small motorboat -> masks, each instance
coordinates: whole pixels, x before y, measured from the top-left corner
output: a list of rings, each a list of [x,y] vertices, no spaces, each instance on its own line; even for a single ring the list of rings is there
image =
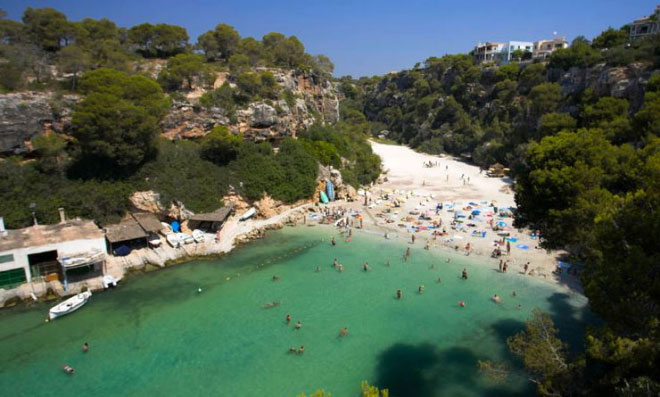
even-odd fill
[[[204,242],[205,238],[204,234],[201,230],[197,229],[196,229],[192,232],[192,236],[193,238],[196,243],[200,243]]]
[[[181,243],[185,244],[189,244],[194,242],[195,241],[193,237],[191,235],[183,233],[176,233],[176,235]]]
[[[177,234],[173,233],[171,233],[166,236],[167,243],[174,248],[178,248],[181,244],[181,242]]]
[[[52,320],[56,318],[70,313],[78,309],[87,303],[92,294],[92,291],[84,291],[68,299],[53,307],[49,311],[49,319]]]

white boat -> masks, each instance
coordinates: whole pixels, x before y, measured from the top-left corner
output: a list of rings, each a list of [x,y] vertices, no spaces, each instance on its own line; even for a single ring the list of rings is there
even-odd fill
[[[172,229],[171,225],[165,222],[161,222],[162,227],[161,232],[162,234],[167,235],[173,233],[173,229]]]
[[[84,305],[92,295],[92,291],[85,291],[74,296],[68,299],[53,307],[49,311],[49,319],[52,320],[56,318],[70,313],[78,309]]]
[[[204,233],[200,230],[199,229],[195,229],[192,233],[192,236],[194,240],[196,243],[200,243],[204,242],[205,238],[205,237]]]
[[[239,219],[239,221],[244,221],[250,218],[256,214],[256,209],[253,207],[252,207],[242,215],[241,216]]]
[[[167,234],[166,237],[167,242],[174,248],[178,248],[180,246],[181,242],[177,234],[171,233],[172,234]]]
[[[116,287],[117,285],[117,279],[111,275],[105,275],[102,280],[103,285],[105,289],[107,289],[111,287]]]
[[[176,235],[181,243],[185,244],[189,244],[194,242],[195,241],[193,237],[191,235],[183,233],[176,233]]]

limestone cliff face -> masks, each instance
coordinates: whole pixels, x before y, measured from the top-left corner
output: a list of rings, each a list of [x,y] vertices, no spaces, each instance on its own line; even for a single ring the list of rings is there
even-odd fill
[[[281,89],[290,91],[293,95],[293,101],[280,100],[264,100],[250,103],[236,110],[235,115],[230,115],[225,109],[216,107],[208,109],[199,106],[198,99],[206,90],[198,88],[187,95],[185,100],[176,102],[163,123],[164,135],[171,139],[200,137],[207,134],[216,126],[223,125],[228,127],[232,133],[241,135],[246,139],[256,141],[275,140],[288,136],[293,136],[316,122],[336,123],[339,117],[339,101],[335,83],[330,82],[316,83],[311,75],[286,70],[258,68],[257,72],[268,70],[273,73]],[[226,73],[219,73],[213,87],[218,87],[226,81],[233,85]]]
[[[70,118],[73,106],[81,99],[75,95],[69,95],[59,96],[53,93],[33,92],[21,92],[17,93],[0,94],[0,153],[12,152],[17,153],[23,152],[30,149],[29,141],[40,133],[50,130],[57,133],[67,133],[70,129]]]
[[[227,126],[234,134],[242,134],[246,139],[255,141],[274,140],[295,135],[317,121],[333,123],[339,119],[339,102],[335,82],[316,83],[311,75],[275,69],[269,69],[275,76],[282,90],[289,90],[293,95],[293,101],[278,100],[252,102],[237,110],[231,118],[225,109],[219,108],[205,109],[199,105],[199,98],[206,90],[198,87],[181,99],[174,101],[171,110],[162,123],[164,137],[172,139],[186,139],[204,136],[216,126],[222,125]],[[18,92],[16,93],[0,94],[0,153],[18,153],[30,150],[29,141],[35,136],[48,130],[61,134],[68,134],[71,129],[71,116],[75,106],[83,97],[76,95],[59,95],[49,92]],[[163,65],[156,64],[144,71],[155,77]],[[226,73],[220,73],[214,86],[219,87],[227,78]]]

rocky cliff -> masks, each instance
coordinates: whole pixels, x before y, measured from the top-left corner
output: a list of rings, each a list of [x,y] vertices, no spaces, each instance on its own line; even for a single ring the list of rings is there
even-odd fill
[[[293,136],[315,122],[337,122],[339,115],[339,103],[336,86],[331,82],[316,83],[312,76],[292,71],[272,70],[281,89],[290,91],[293,95],[293,101],[280,100],[252,102],[236,110],[231,119],[224,108],[205,108],[199,106],[199,98],[207,89],[198,88],[191,92],[176,96],[170,111],[162,123],[164,136],[171,139],[194,138],[203,136],[216,126],[222,125],[227,126],[234,134],[242,134],[246,139],[258,141],[279,139],[285,136]],[[15,93],[0,94],[0,153],[20,153],[30,149],[30,140],[39,133],[49,130],[66,135],[71,129],[71,115],[75,106],[82,98],[77,95],[61,95],[50,92],[19,92]],[[214,86],[220,86],[226,77],[220,73]],[[155,68],[150,74],[157,75],[159,68]]]

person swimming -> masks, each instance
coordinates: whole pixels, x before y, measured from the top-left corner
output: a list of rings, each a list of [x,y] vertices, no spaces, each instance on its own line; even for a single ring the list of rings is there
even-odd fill
[[[369,267],[368,262],[365,262],[363,265],[363,269],[366,273],[369,269]]]
[[[397,299],[401,299],[402,297],[402,291],[401,289],[397,289],[396,294]]]
[[[75,369],[72,367],[66,364],[64,364],[63,363],[62,368],[67,374],[72,375],[75,373]]]
[[[305,350],[304,348],[305,347],[301,345],[299,349],[298,350],[298,354],[303,354]]]
[[[343,272],[343,265],[339,264],[338,267],[339,272]]]
[[[280,280],[280,276],[276,275],[273,275],[272,280],[274,281],[278,281]]]
[[[423,286],[425,285],[421,285],[419,286],[418,287],[418,293],[421,293],[419,294],[423,293],[425,287]]]
[[[442,281],[440,277],[437,279],[437,283],[441,283]]]
[[[300,321],[297,321],[296,325],[295,323],[295,329],[301,329],[302,326]]]
[[[500,297],[496,294],[494,294],[494,297],[493,295],[492,300],[496,303],[500,303],[501,301]]]
[[[316,272],[321,272],[321,268],[319,264],[316,268]]]
[[[464,268],[462,272],[462,279],[467,280],[468,278],[468,274],[466,269]]]
[[[341,328],[339,333],[339,337],[344,337],[348,335],[348,330],[345,326],[344,328]]]
[[[85,354],[86,353],[89,351],[89,345],[86,341],[85,344],[84,342],[82,346],[82,350]]]
[[[390,262],[388,259],[386,262],[386,266],[389,267],[390,267]]]
[[[291,318],[292,319],[290,314],[287,314],[285,319],[287,324],[288,324],[291,322]]]
[[[460,307],[465,307],[466,305],[464,301],[459,301],[458,304]]]
[[[331,243],[334,247],[336,244],[336,240],[334,236],[331,238]]]
[[[517,294],[516,290],[513,290],[512,296],[516,297],[517,295]]]
[[[337,268],[336,267],[338,266],[338,262],[336,257],[333,262],[333,267]]]

